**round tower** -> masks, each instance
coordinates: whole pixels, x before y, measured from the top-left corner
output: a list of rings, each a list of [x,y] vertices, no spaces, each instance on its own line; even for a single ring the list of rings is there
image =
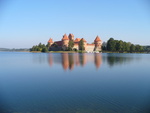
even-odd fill
[[[48,42],[49,46],[49,47],[54,43],[51,37]]]
[[[74,41],[74,35],[73,34],[69,34],[68,38],[70,38],[68,39]]]
[[[65,51],[68,46],[69,40],[69,39],[67,35],[65,35],[67,34],[63,35],[62,42],[62,47]]]
[[[95,49],[93,50],[97,51],[101,51],[102,41],[101,41],[99,36],[97,36],[94,41],[95,47]]]

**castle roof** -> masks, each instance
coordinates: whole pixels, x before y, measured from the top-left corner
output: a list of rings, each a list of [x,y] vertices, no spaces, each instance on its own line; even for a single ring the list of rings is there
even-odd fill
[[[59,46],[63,45],[62,44],[62,41],[55,41],[55,43]]]
[[[69,40],[68,36],[65,34],[64,33],[62,40]]]
[[[95,44],[87,44],[87,46],[95,46]]]
[[[101,41],[99,36],[97,36],[94,41],[94,42]]]
[[[76,42],[78,42],[82,39],[78,38],[77,38],[73,41]]]
[[[51,37],[48,42],[49,43],[53,43],[53,41]]]
[[[70,36],[73,37],[74,37],[74,35],[70,33],[69,36],[70,38]]]

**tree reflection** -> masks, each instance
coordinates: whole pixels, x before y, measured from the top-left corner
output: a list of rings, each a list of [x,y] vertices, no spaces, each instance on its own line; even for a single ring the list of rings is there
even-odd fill
[[[79,59],[81,66],[84,66],[85,65],[87,61],[86,56],[88,54],[84,53],[83,54],[79,54]]]
[[[116,54],[110,53],[108,54],[106,54],[108,55],[103,57],[104,61],[107,61],[108,65],[112,67],[112,66],[119,65],[123,65],[123,64],[131,62],[133,60],[139,59],[138,60],[141,58],[136,58],[132,55],[134,54],[131,55],[129,54],[118,54],[120,53]]]

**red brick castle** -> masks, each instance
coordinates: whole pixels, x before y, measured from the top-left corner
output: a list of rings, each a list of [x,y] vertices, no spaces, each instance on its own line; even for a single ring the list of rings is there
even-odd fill
[[[69,41],[72,40],[74,42],[74,46],[73,49],[79,50],[79,43],[81,40],[84,42],[83,46],[84,44],[85,51],[90,52],[97,51],[101,51],[102,42],[99,36],[96,37],[93,44],[86,43],[88,42],[83,38],[82,39],[78,38],[74,39],[74,35],[73,34],[69,34],[68,36],[65,34],[64,34],[61,40],[62,41],[57,41],[53,42],[53,40],[51,37],[48,41],[49,45],[49,50],[53,51],[66,50],[68,46]]]

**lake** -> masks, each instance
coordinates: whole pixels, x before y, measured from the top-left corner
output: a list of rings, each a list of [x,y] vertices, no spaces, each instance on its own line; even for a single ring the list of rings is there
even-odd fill
[[[38,53],[16,52],[0,52],[0,113],[149,113],[150,111],[150,54],[138,54],[104,53],[85,53],[81,54],[77,53]]]

